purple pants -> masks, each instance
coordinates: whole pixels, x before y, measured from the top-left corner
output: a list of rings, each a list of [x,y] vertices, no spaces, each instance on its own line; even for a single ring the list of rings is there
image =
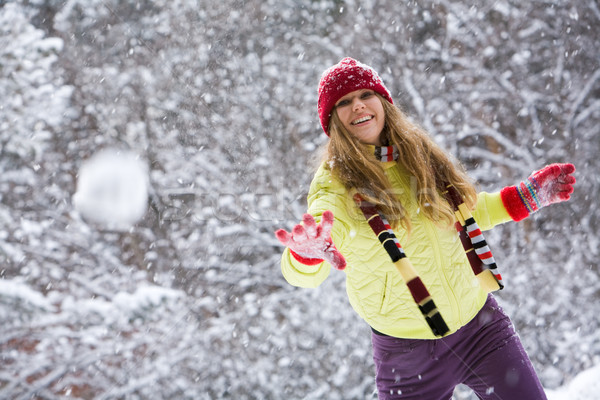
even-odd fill
[[[434,340],[400,339],[373,333],[372,338],[374,360],[376,368],[376,382],[380,400],[405,399],[450,400],[457,384],[465,384],[475,392],[480,399],[509,400],[534,400],[547,399],[542,386],[509,318],[498,305],[493,296],[489,295],[487,302],[474,319],[455,333],[443,338]]]

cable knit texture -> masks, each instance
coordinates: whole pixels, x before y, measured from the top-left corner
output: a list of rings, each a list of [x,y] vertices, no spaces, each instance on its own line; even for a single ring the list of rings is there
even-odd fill
[[[529,211],[521,199],[518,191],[516,186],[511,186],[501,189],[501,197],[504,205],[506,209],[511,216],[513,220],[517,222],[523,220],[529,216]]]
[[[349,57],[347,57],[325,71],[321,77],[318,89],[318,112],[322,127],[325,133],[329,136],[329,122],[331,114],[336,102],[345,95],[359,89],[371,89],[383,96],[388,101],[393,104],[392,98],[388,90],[375,70],[371,67],[361,63]]]

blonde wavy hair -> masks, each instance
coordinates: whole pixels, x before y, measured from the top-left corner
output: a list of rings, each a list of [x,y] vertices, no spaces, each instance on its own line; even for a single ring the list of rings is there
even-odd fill
[[[384,145],[396,145],[399,152],[398,161],[411,175],[415,185],[414,190],[421,212],[437,224],[450,225],[455,221],[454,213],[443,194],[445,182],[452,184],[463,197],[466,204],[470,209],[474,209],[477,199],[477,192],[462,166],[453,162],[444,150],[437,145],[423,129],[411,122],[401,110],[376,93],[383,105],[385,116],[385,123],[381,138]],[[326,165],[349,191],[355,190],[366,200],[376,205],[394,228],[400,225],[409,231],[411,227],[410,217],[396,195],[394,190],[384,172],[381,162],[376,159],[369,145],[363,144],[344,128],[334,107],[331,117],[329,129],[330,139],[327,146],[325,157]]]

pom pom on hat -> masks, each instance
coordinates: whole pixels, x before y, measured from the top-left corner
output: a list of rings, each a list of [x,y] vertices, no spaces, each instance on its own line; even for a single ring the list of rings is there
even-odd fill
[[[318,92],[318,111],[321,124],[325,133],[329,136],[328,130],[331,113],[336,103],[339,99],[347,94],[360,89],[370,89],[381,95],[388,101],[393,104],[393,101],[390,94],[377,73],[372,67],[361,63],[349,57],[347,57],[323,72],[319,85]]]

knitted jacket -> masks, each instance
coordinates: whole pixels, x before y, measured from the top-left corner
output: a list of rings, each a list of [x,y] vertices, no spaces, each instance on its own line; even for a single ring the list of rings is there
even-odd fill
[[[323,164],[317,172],[311,184],[308,196],[308,212],[317,218],[326,210],[331,210],[335,218],[332,231],[333,242],[346,259],[346,289],[349,300],[354,310],[372,327],[378,331],[398,338],[432,339],[436,338],[427,324],[395,266],[353,200],[351,195]],[[395,230],[396,235],[431,295],[452,333],[468,323],[478,312],[486,301],[487,292],[482,289],[473,273],[454,227],[440,227],[419,211],[419,206],[411,189],[410,174],[399,164],[392,161],[383,163],[384,170],[407,212],[411,215],[412,226],[410,235],[402,228]],[[304,265],[294,258],[288,248],[283,253],[281,265],[283,276],[292,285],[302,287],[318,287],[327,277],[332,267],[326,262],[315,265]],[[512,220],[502,203],[499,193],[490,194],[483,192],[478,195],[478,202],[473,214],[482,230],[487,230],[498,224]]]

